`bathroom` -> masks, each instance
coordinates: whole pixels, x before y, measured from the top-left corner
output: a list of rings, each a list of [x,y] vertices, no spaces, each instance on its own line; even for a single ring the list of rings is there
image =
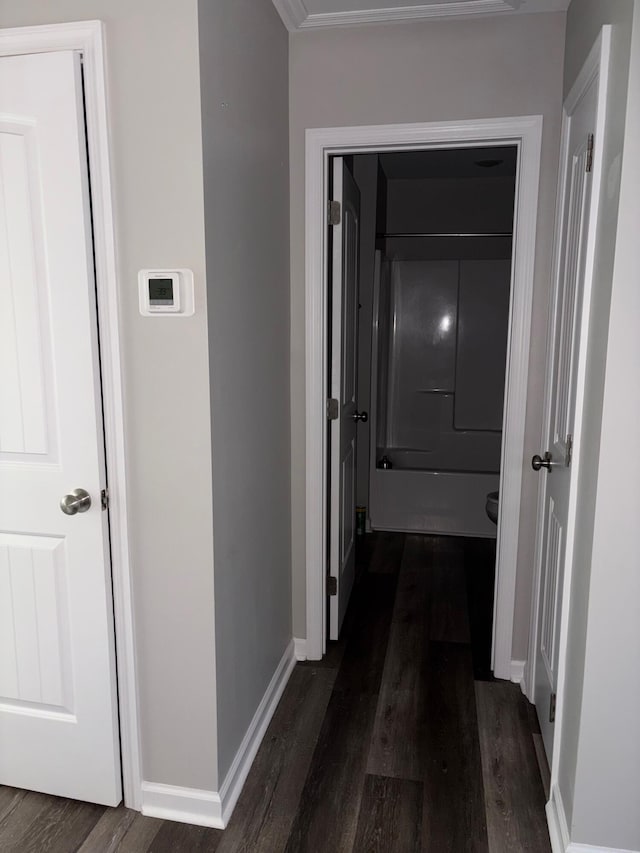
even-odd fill
[[[507,145],[354,155],[348,162],[361,192],[358,354],[358,408],[369,412],[368,422],[358,424],[356,495],[361,529],[495,539],[502,446],[503,408],[510,311],[512,241],[518,148]]]

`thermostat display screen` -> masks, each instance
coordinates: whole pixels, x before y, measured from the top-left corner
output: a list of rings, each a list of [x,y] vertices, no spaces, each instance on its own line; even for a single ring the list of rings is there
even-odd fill
[[[174,281],[170,278],[149,278],[149,305],[165,306],[172,305],[174,301]]]
[[[157,269],[143,269],[138,272],[138,298],[140,314],[146,317],[188,317],[194,314],[194,282],[192,270],[183,268],[173,268]]]

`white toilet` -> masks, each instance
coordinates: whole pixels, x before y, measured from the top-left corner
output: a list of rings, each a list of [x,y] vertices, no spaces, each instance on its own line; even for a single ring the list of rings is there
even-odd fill
[[[487,494],[485,509],[487,514],[491,521],[497,524],[498,513],[499,495],[499,491],[493,491]]]

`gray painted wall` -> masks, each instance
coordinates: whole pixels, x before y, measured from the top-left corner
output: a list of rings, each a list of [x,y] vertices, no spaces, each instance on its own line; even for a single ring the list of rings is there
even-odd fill
[[[216,788],[216,727],[211,476],[201,137],[196,0],[81,0],[1,0],[0,26],[6,27],[100,18],[106,25],[108,80],[121,312],[131,546],[140,702],[143,776],[148,781],[208,789]],[[188,267],[195,273],[196,314],[188,319],[141,318],[137,307],[137,270],[155,266]]]
[[[304,361],[304,132],[307,127],[378,124],[540,114],[544,116],[532,341],[530,361],[532,366],[523,465],[523,493],[513,657],[524,660],[527,653],[538,478],[531,470],[527,459],[539,449],[551,251],[560,126],[565,17],[563,13],[497,17],[468,21],[413,22],[381,26],[366,26],[292,34],[290,44],[291,257],[292,484],[294,635],[306,636],[304,498],[305,494]]]
[[[639,596],[635,529],[638,516],[638,454],[636,444],[628,441],[628,426],[639,421],[637,382],[628,381],[630,366],[639,364],[637,329],[640,318],[637,293],[638,156],[638,115],[640,71],[637,40],[639,24],[637,7],[634,28],[636,38],[635,75],[629,73],[633,0],[574,0],[568,11],[564,93],[568,93],[603,23],[613,23],[611,80],[604,151],[605,188],[601,200],[595,275],[596,285],[590,320],[590,338],[574,567],[569,618],[567,671],[559,761],[559,785],[573,841],[626,849],[640,849],[640,733],[636,719],[640,698],[639,639],[637,614]],[[619,448],[625,447],[624,461]]]
[[[221,783],[291,637],[289,305],[288,42],[288,36],[272,3],[261,0],[198,0],[200,34],[210,372],[211,378],[216,637],[218,685],[219,769]]]

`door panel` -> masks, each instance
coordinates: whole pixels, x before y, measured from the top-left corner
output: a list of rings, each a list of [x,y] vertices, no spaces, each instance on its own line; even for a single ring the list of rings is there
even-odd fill
[[[597,79],[569,120],[564,185],[561,189],[563,202],[556,240],[556,263],[558,271],[555,288],[547,400],[544,450],[551,454],[552,468],[539,470],[544,479],[541,560],[535,669],[535,701],[546,751],[550,762],[554,738],[555,698],[558,683],[559,641],[569,513],[571,478],[571,443],[575,425],[576,377],[585,270],[586,247],[591,191],[591,172],[587,170],[590,138],[596,123]]]
[[[356,404],[356,392],[357,350],[353,343],[357,340],[357,293],[358,289],[357,274],[358,222],[354,209],[349,204],[349,198],[344,207],[342,226],[343,233],[342,286],[342,387],[341,402],[343,407]],[[343,185],[347,185],[347,193],[351,190],[358,192],[352,182],[351,176],[348,172]]]
[[[333,226],[332,265],[332,338],[331,369],[331,397],[339,401],[339,418],[331,422],[330,478],[331,482],[330,531],[330,573],[336,580],[337,594],[330,599],[330,640],[338,639],[355,577],[355,506],[356,484],[356,446],[357,428],[355,419],[357,386],[358,263],[359,231],[359,191],[342,158],[333,158],[333,199],[341,204],[340,224]]]
[[[563,523],[556,513],[554,500],[550,497],[548,511],[548,523],[546,535],[545,573],[542,594],[543,605],[541,619],[540,653],[545,666],[546,674],[550,683],[555,683],[556,670],[558,625],[558,598],[557,593],[560,570],[560,562],[563,551],[563,538],[564,530]]]
[[[340,549],[341,565],[344,567],[355,544],[354,539],[355,530],[353,509],[355,505],[354,487],[355,483],[355,441],[352,440],[347,448],[345,457],[342,461],[341,478],[341,545]]]
[[[41,705],[70,715],[73,706],[71,660],[69,642],[69,619],[67,607],[67,559],[64,539],[57,537],[30,536],[0,534],[0,663],[0,695],[17,709]]]
[[[2,456],[13,453],[47,455],[55,443],[46,409],[46,386],[51,383],[49,364],[44,362],[41,347],[41,335],[49,332],[46,293],[39,293],[37,269],[42,270],[42,262],[35,236],[41,229],[38,213],[43,207],[37,171],[34,127],[25,123],[4,120],[0,122],[0,276],[5,284],[0,290],[0,450]]]
[[[568,195],[569,203],[563,262],[563,289],[561,307],[557,365],[554,378],[554,399],[555,397],[553,443],[566,452],[565,438],[570,432],[570,405],[575,352],[576,312],[578,308],[578,278],[581,271],[581,252],[585,227],[585,206],[588,198],[587,185],[588,174],[586,170],[587,146],[587,138],[582,138],[572,158]]]
[[[73,51],[0,58],[0,483],[0,783],[111,805],[121,800],[119,741],[117,718],[114,637],[107,513],[101,510],[101,491],[106,485],[89,200],[80,63]],[[71,515],[61,512],[60,499],[79,487],[88,491],[92,502],[88,510]]]

